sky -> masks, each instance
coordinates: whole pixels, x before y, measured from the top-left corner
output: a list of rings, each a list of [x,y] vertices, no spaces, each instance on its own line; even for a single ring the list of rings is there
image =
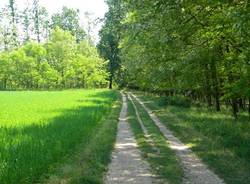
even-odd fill
[[[108,11],[108,8],[104,1],[106,0],[40,0],[40,5],[45,7],[48,11],[51,16],[54,13],[60,12],[63,6],[68,6],[66,7],[78,9],[80,10],[81,25],[86,26],[86,22],[84,13],[87,12],[91,13],[91,19],[95,20],[95,19],[99,18],[103,18],[105,13]],[[101,23],[94,28],[93,29],[93,35],[95,38],[97,42],[98,40],[98,33],[101,28]],[[27,2],[27,0],[15,0],[19,9],[23,9],[23,8]],[[0,8],[7,4],[9,0],[0,0]],[[31,2],[31,0],[28,1]]]

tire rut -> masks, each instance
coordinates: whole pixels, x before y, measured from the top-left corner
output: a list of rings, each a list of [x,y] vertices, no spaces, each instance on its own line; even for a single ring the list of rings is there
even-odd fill
[[[109,164],[109,169],[105,179],[105,184],[153,184],[153,178],[149,164],[144,160],[143,160],[141,156],[141,152],[139,151],[138,146],[127,121],[127,100],[126,95],[122,94],[123,103],[118,125],[118,129],[115,147],[115,149],[112,154],[112,160],[110,166]]]
[[[181,162],[184,172],[183,184],[225,184],[223,180],[220,178],[203,163],[202,162],[192,151],[177,138],[176,138],[170,130],[164,125],[161,122],[153,112],[147,107],[145,105],[137,96],[131,93],[131,94],[136,101],[140,104],[149,115],[150,117],[158,127],[165,137],[169,144],[171,149],[175,150],[176,153]]]

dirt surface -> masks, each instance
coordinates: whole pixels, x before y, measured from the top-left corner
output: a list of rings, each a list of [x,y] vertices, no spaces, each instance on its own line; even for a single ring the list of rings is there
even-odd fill
[[[146,137],[148,142],[149,142],[152,147],[154,147],[153,142],[153,141],[150,136],[148,132],[148,131],[144,125],[144,124],[140,116],[137,108],[135,104],[134,103],[133,99],[131,98],[130,94],[128,94],[128,98],[131,102],[134,108],[137,119],[143,132],[145,137]]]
[[[174,149],[181,162],[184,171],[184,175],[183,184],[224,184],[223,180],[221,179],[214,173],[209,169],[207,167],[194,153],[177,138],[176,138],[170,130],[164,125],[163,125],[153,112],[147,107],[144,104],[141,100],[134,95],[132,95],[140,104],[147,112],[163,134],[168,142],[171,148]]]
[[[153,177],[149,165],[146,161],[141,158],[141,153],[138,148],[138,146],[128,123],[126,119],[127,117],[127,100],[126,96],[122,93],[123,103],[122,109],[121,111],[119,120],[117,136],[116,140],[115,149],[112,155],[112,160],[107,174],[105,178],[105,183],[108,184],[153,184]]]

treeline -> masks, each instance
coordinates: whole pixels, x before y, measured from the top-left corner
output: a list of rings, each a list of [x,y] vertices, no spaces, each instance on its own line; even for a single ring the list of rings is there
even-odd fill
[[[219,112],[222,104],[230,105],[233,109],[233,113],[236,118],[240,109],[250,111],[250,30],[250,4],[247,0],[223,1],[190,1],[186,0],[182,1],[158,0],[153,1],[149,0],[137,1],[121,0],[117,1],[109,0],[108,3],[110,8],[106,16],[106,23],[101,32],[102,39],[99,44],[99,49],[105,58],[108,58],[120,66],[115,70],[114,75],[119,76],[120,80],[116,80],[120,85],[150,91],[157,91],[168,95],[181,94],[200,102],[205,102],[209,106],[214,106]],[[111,47],[116,53],[116,58],[108,54]]]
[[[80,25],[79,11],[63,7],[62,11],[49,17],[47,10],[39,5],[39,0],[28,1],[27,5],[24,10],[18,10],[15,0],[10,0],[7,6],[1,10],[0,31],[0,90],[23,89],[45,89],[68,88],[82,88],[107,87],[106,79],[108,75],[105,62],[99,56],[97,50],[84,30]]]
[[[11,50],[31,40],[39,42],[47,40],[51,31],[57,27],[67,31],[71,32],[72,35],[76,37],[77,42],[82,40],[89,36],[85,32],[80,23],[79,10],[63,7],[61,12],[56,13],[50,16],[46,8],[39,5],[39,0],[28,0],[23,3],[24,7],[23,9],[18,9],[18,5],[16,0],[8,0],[6,6],[0,10],[0,37],[1,49],[7,50]]]

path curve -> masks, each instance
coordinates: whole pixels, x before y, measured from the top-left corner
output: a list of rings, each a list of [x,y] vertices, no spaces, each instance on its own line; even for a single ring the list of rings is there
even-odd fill
[[[180,160],[183,168],[184,170],[184,177],[183,184],[224,184],[223,180],[219,178],[216,174],[209,169],[207,167],[192,151],[177,138],[176,138],[170,130],[164,125],[161,122],[153,112],[147,107],[145,105],[136,95],[132,94],[132,95],[146,111],[154,122],[159,128],[170,145],[171,148],[176,151],[176,153]]]
[[[118,125],[118,129],[115,147],[114,153],[113,151],[112,156],[112,160],[110,166],[109,164],[109,169],[105,179],[105,184],[153,184],[153,177],[151,173],[149,164],[141,158],[141,153],[138,148],[138,146],[128,123],[126,119],[127,117],[127,100],[126,95],[122,94],[123,103]]]

